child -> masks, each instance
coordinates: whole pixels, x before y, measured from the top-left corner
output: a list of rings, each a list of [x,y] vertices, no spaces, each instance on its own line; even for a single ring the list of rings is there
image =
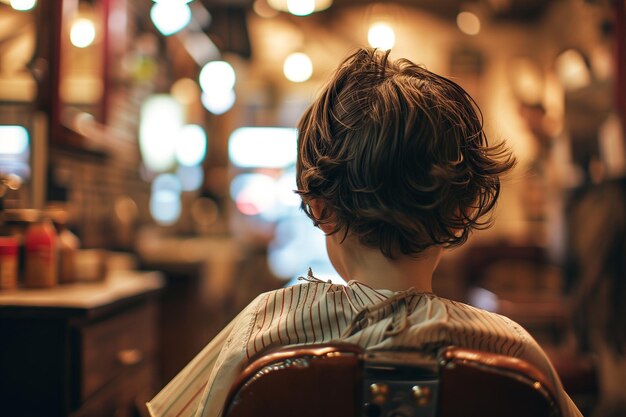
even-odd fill
[[[319,343],[340,340],[374,350],[401,348],[432,351],[443,346],[454,345],[524,358],[546,374],[557,388],[559,404],[567,417],[581,415],[565,393],[545,353],[525,330],[507,318],[435,296],[431,288],[432,275],[444,249],[465,243],[471,230],[490,225],[484,218],[491,213],[500,192],[499,176],[510,170],[515,161],[504,145],[488,146],[476,104],[460,86],[406,60],[390,61],[387,53],[363,48],[345,60],[299,122],[297,176],[298,189],[305,212],[326,235],[327,251],[335,269],[349,283],[345,286],[322,282],[309,273],[304,284],[262,294],[239,315],[175,378],[148,405],[152,416],[220,416],[229,388],[249,358],[259,352],[282,345]]]

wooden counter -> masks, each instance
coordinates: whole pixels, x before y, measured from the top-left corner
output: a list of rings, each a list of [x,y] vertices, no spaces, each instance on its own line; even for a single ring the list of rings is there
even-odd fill
[[[153,395],[159,385],[157,368],[158,344],[158,307],[156,293],[163,287],[163,279],[158,272],[117,272],[103,282],[67,285],[45,290],[25,289],[0,292],[0,415],[17,416],[130,416],[145,410],[143,403]]]

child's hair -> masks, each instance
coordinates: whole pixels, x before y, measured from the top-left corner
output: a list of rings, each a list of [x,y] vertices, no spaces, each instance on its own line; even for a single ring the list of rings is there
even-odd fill
[[[465,242],[471,229],[490,226],[492,219],[482,220],[494,207],[500,191],[500,175],[511,169],[515,161],[509,150],[502,143],[490,147],[482,127],[482,115],[473,99],[457,84],[405,59],[389,61],[389,53],[370,49],[360,49],[344,61],[319,96],[304,113],[298,125],[297,193],[302,196],[302,207],[315,224],[333,224],[332,233],[340,232],[356,237],[362,245],[380,249],[385,256],[392,258],[400,252],[406,255],[416,255],[434,245],[455,246]],[[309,206],[311,199],[320,199],[324,208],[319,219],[314,217]]]

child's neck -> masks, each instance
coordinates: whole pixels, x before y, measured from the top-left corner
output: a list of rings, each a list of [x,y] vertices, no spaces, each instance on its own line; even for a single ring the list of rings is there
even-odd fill
[[[417,257],[403,255],[391,260],[385,257],[379,250],[367,248],[347,240],[342,243],[338,261],[341,265],[335,265],[345,280],[357,280],[378,289],[387,289],[397,291],[405,290],[412,287],[419,292],[432,292],[432,275],[438,264],[442,251],[441,247],[432,247],[423,252]]]

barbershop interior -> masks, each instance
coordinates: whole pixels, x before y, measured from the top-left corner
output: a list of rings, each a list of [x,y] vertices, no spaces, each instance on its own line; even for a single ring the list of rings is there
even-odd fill
[[[431,283],[437,296],[509,317],[529,332],[545,352],[569,397],[584,416],[626,416],[626,1],[617,0],[0,0],[0,403],[2,416],[151,416],[146,405],[259,294],[303,284],[310,269],[317,279],[345,285],[328,258],[324,234],[303,211],[296,181],[298,121],[342,60],[362,46],[390,52],[389,59],[406,58],[456,82],[471,95],[481,110],[486,136],[493,142],[506,142],[518,163],[503,179],[492,227],[474,231],[464,245],[444,251]],[[367,411],[344,415],[391,416],[440,415],[385,412],[386,391],[372,383]],[[298,387],[274,392],[275,400],[292,395]],[[458,401],[442,394],[432,405]],[[304,410],[291,410],[282,415],[307,415]],[[429,398],[421,397],[416,404],[427,408]],[[256,415],[273,415],[257,407]]]

